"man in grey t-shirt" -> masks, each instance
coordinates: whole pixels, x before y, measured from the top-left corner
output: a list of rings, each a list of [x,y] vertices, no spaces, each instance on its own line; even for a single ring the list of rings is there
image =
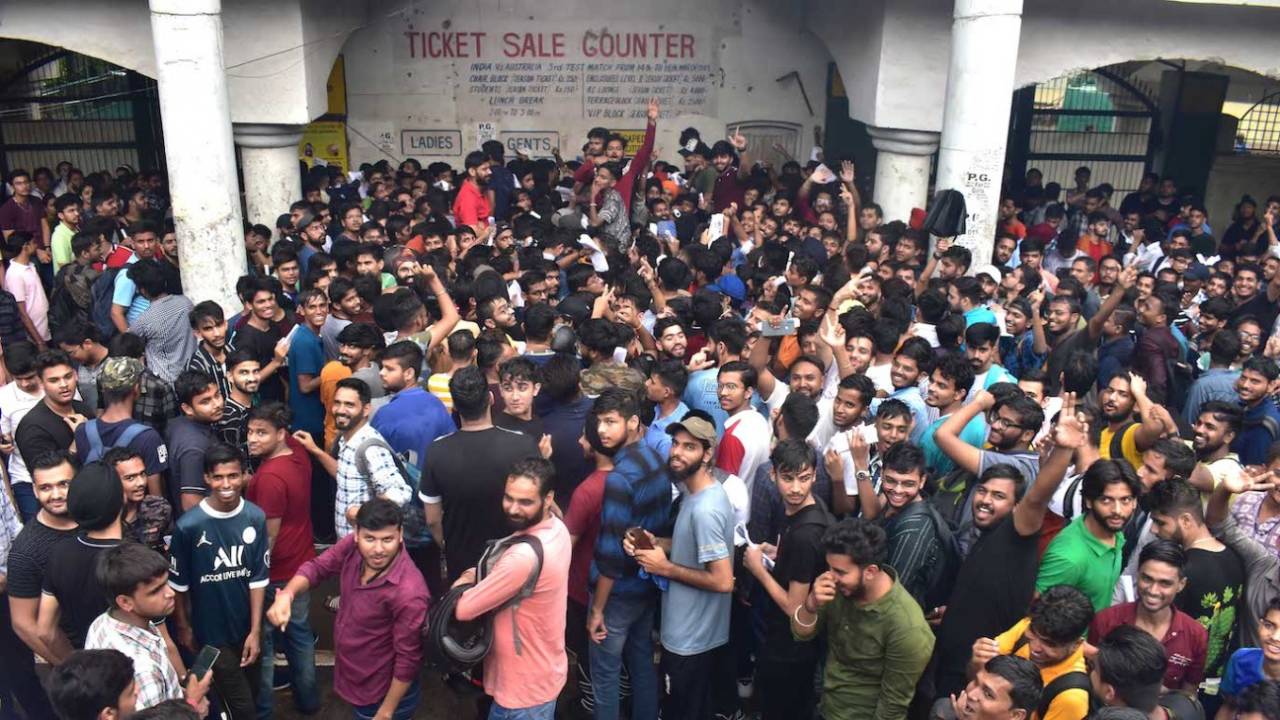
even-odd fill
[[[727,656],[733,583],[732,558],[735,515],[726,491],[712,474],[716,435],[714,423],[701,414],[691,414],[666,428],[672,440],[668,467],[673,481],[684,486],[673,533],[668,545],[660,541],[654,550],[634,550],[635,558],[647,572],[667,580],[662,602],[663,671],[669,686],[669,707],[664,710],[665,718],[705,718],[718,713],[731,714],[736,697],[732,667]],[[664,545],[670,548],[670,560],[665,556]]]

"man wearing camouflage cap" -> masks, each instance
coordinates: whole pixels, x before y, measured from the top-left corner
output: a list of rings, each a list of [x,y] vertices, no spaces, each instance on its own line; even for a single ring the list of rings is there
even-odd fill
[[[141,392],[140,382],[144,367],[140,359],[128,357],[111,357],[104,361],[98,384],[104,410],[99,418],[82,423],[75,431],[75,449],[78,459],[82,462],[101,460],[106,451],[116,447],[130,447],[142,456],[147,476],[147,494],[164,496],[163,477],[168,467],[168,452],[162,436],[154,429],[133,419],[133,406]]]

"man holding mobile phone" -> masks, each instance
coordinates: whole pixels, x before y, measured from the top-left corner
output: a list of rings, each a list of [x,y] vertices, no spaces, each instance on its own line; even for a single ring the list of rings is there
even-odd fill
[[[90,625],[84,649],[115,649],[131,658],[137,688],[136,709],[141,710],[171,699],[184,699],[202,715],[208,711],[206,696],[212,681],[212,672],[207,668],[200,674],[186,673],[176,646],[166,630],[164,621],[175,608],[175,592],[168,584],[169,563],[161,554],[141,544],[124,543],[103,551],[98,566],[99,584],[111,599],[109,608]]]

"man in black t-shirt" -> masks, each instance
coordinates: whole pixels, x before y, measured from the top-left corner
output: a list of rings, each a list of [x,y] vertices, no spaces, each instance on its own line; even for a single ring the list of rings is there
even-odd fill
[[[283,342],[294,324],[277,303],[279,283],[275,278],[261,277],[255,279],[243,296],[249,302],[252,309],[237,329],[234,339],[235,348],[250,351],[260,364],[259,379],[259,398],[261,402],[285,400],[284,364],[288,351],[288,342]]]
[[[422,472],[420,494],[433,538],[443,538],[449,582],[453,582],[462,572],[476,564],[488,541],[509,535],[509,527],[502,511],[502,500],[508,471],[517,460],[540,455],[537,440],[521,433],[495,427],[491,420],[489,388],[480,368],[470,366],[456,371],[449,384],[454,408],[461,421],[460,431],[437,439],[432,443]]]
[[[812,716],[816,698],[812,680],[818,657],[818,645],[794,641],[790,626],[790,614],[804,601],[813,580],[825,570],[826,564],[821,538],[833,519],[823,503],[812,495],[812,489],[816,476],[815,457],[811,448],[801,440],[782,440],[771,453],[772,477],[784,506],[785,525],[776,547],[771,549],[766,545],[749,545],[744,557],[744,564],[767,594],[770,602],[757,606],[765,625],[764,643],[757,651],[756,681],[763,720],[781,720],[785,718]],[[766,567],[764,558],[768,553],[774,555],[775,563],[771,569]]]
[[[967,667],[975,639],[996,636],[1025,616],[1035,588],[1039,557],[1038,538],[1050,500],[1064,478],[1075,451],[1089,443],[1087,431],[1077,414],[1076,397],[1067,393],[1054,432],[1054,450],[1041,466],[1038,478],[1025,478],[1013,464],[995,464],[984,471],[972,492],[973,525],[960,528],[960,546],[968,549],[946,606],[925,609],[927,619],[938,629],[931,689],[928,685],[930,678],[928,672],[921,680],[921,694],[943,699],[963,690],[968,682]]]
[[[28,467],[32,477],[33,492],[41,508],[33,521],[25,525],[14,541],[9,551],[6,592],[0,599],[4,606],[0,616],[0,642],[5,646],[0,653],[0,660],[10,685],[29,717],[52,717],[52,711],[34,669],[33,651],[48,661],[53,657],[39,638],[38,611],[45,570],[54,547],[64,539],[74,536],[76,525],[67,508],[68,489],[76,470],[73,457],[66,450],[38,456]]]
[[[88,629],[92,622],[108,608],[108,600],[98,582],[96,564],[99,553],[122,542],[122,520],[123,496],[120,481],[114,470],[99,462],[86,464],[77,472],[68,489],[67,505],[72,517],[79,524],[79,531],[72,537],[64,538],[51,552],[43,581],[38,624],[40,639],[52,654],[54,663],[60,663],[75,649],[83,648]]]
[[[96,414],[91,408],[74,398],[78,385],[77,372],[68,355],[59,350],[41,352],[36,358],[36,367],[44,392],[44,398],[24,416],[14,433],[14,442],[28,468],[37,458],[48,453],[71,450],[75,428]]]

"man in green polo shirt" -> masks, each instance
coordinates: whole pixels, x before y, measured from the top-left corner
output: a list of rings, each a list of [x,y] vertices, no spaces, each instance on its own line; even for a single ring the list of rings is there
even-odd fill
[[[1076,588],[1089,598],[1096,613],[1110,606],[1113,590],[1123,567],[1124,528],[1136,509],[1141,486],[1131,465],[1125,460],[1098,459],[1085,472],[1080,486],[1084,512],[1060,532],[1049,545],[1042,559],[1036,583],[1036,591],[1040,595],[1053,586],[1068,585]]]
[[[896,574],[886,563],[886,537],[883,528],[861,518],[848,518],[828,528],[822,541],[829,570],[818,577],[803,604],[797,607],[790,620],[795,639],[812,640],[825,630],[828,650],[820,711],[823,717],[886,720],[904,720],[918,681],[932,653],[935,638],[919,606],[896,580]]]

